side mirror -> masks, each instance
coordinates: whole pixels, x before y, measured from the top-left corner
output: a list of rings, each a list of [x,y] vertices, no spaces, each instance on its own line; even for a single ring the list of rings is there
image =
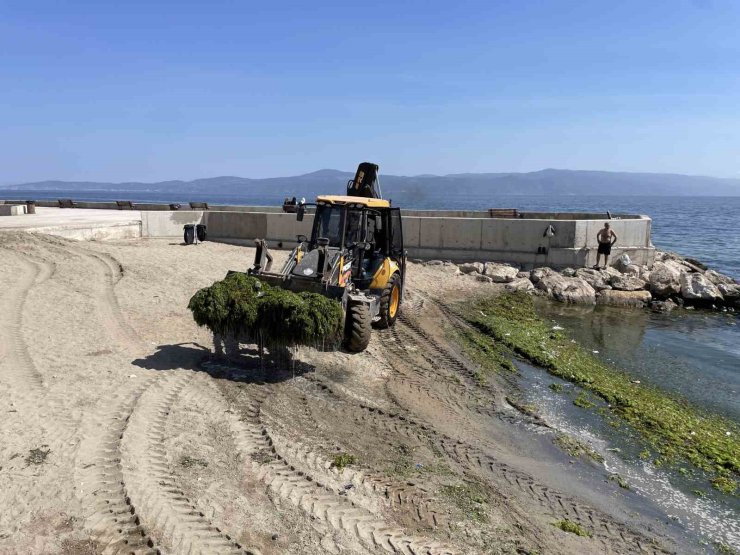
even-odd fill
[[[297,207],[297,212],[296,210],[297,215],[296,217],[297,221],[303,221],[305,212],[305,205],[301,204]]]

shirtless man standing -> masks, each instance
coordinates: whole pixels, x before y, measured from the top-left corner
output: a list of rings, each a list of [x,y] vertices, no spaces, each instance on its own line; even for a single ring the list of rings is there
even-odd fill
[[[604,255],[604,267],[608,267],[608,259],[611,252],[611,247],[617,242],[617,235],[610,229],[610,225],[607,221],[602,229],[598,232],[597,237],[598,244],[597,259],[595,268],[599,270],[599,261],[601,256]]]

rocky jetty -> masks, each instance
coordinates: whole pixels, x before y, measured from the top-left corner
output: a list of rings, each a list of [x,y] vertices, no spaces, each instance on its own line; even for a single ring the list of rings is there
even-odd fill
[[[432,260],[423,263],[432,266],[442,266],[451,273],[470,276],[481,282],[503,285],[506,291],[523,291],[548,297],[560,302],[635,307],[648,307],[654,311],[665,312],[681,306],[726,310],[740,309],[740,284],[730,277],[710,269],[698,262],[672,253],[658,251],[652,267],[635,265],[627,254],[616,258],[610,267],[600,269],[590,268],[569,268],[559,271],[546,267],[525,271],[513,265],[495,262],[470,262],[457,265],[449,261]]]

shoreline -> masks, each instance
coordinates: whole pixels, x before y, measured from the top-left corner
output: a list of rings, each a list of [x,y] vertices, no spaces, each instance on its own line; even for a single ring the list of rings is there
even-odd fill
[[[596,466],[606,471],[605,479],[613,481],[625,490],[636,489],[642,495],[675,514],[698,534],[700,530],[715,542],[714,547],[721,553],[732,553],[740,531],[723,523],[723,519],[733,519],[740,509],[737,491],[738,467],[736,454],[733,471],[712,463],[708,466],[691,452],[696,446],[687,451],[680,424],[682,418],[696,435],[688,434],[694,444],[707,440],[705,454],[721,451],[715,441],[733,438],[735,445],[726,447],[718,462],[726,465],[738,450],[737,441],[739,429],[735,421],[716,416],[660,389],[625,374],[624,390],[633,389],[632,395],[625,396],[622,406],[614,405],[613,395],[605,395],[591,361],[588,379],[579,379],[579,364],[568,363],[566,373],[560,372],[551,355],[559,348],[584,350],[578,345],[573,345],[564,333],[530,314],[530,319],[513,307],[496,310],[492,305],[507,304],[507,297],[518,296],[504,293],[493,298],[485,294],[476,301],[458,303],[456,310],[462,318],[479,330],[471,334],[455,333],[465,352],[490,373],[504,375],[517,384],[519,398],[507,401],[520,412],[532,417],[558,432],[552,442],[574,458],[591,459]],[[669,434],[662,420],[668,405],[685,413],[680,418],[672,417]],[[515,370],[501,363],[508,355],[519,361]],[[639,390],[649,391],[650,402],[641,406]],[[706,437],[716,427],[732,435],[715,434],[714,438]],[[526,305],[529,298],[520,293],[518,301]],[[636,418],[625,413],[625,404],[631,412],[642,415]],[[491,328],[492,314],[496,315],[496,331]],[[516,331],[520,325],[527,339]],[[610,364],[610,378],[616,376]]]
[[[509,294],[487,300],[479,299],[470,303],[463,309],[462,316],[482,333],[501,343],[507,350],[542,368],[551,374],[579,386],[605,401],[610,412],[638,429],[659,456],[653,459],[654,464],[661,465],[683,460],[708,473],[713,486],[724,493],[734,495],[738,487],[737,479],[740,474],[740,427],[735,423],[692,406],[684,400],[673,398],[653,385],[641,384],[615,368],[609,368],[583,349],[580,345],[570,342],[569,336],[551,327],[536,315],[530,299],[521,294]],[[583,408],[590,408],[595,405],[584,397]]]

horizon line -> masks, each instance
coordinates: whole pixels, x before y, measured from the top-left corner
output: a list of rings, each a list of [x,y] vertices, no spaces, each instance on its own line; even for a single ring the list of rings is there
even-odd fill
[[[721,177],[708,175],[667,172],[630,171],[555,168],[549,167],[537,170],[513,172],[502,171],[496,172],[462,172],[442,174],[415,174],[411,175],[395,174],[384,174],[380,171],[380,179],[384,176],[404,178],[438,178],[468,176],[479,176],[494,175],[498,176],[515,175],[525,175],[549,171],[568,172],[599,173],[640,175],[654,175],[702,178],[732,181],[740,181],[740,177]],[[72,179],[47,179],[24,182],[8,183],[0,185],[0,189],[53,182],[63,183],[95,184],[118,185],[135,184],[154,185],[171,182],[190,183],[195,181],[232,178],[233,179],[259,180],[284,179],[303,177],[323,172],[333,172],[352,175],[354,171],[339,170],[332,168],[324,168],[298,174],[267,177],[247,177],[235,175],[219,175],[187,179],[168,179],[156,181],[137,181],[133,180],[119,181],[76,180]]]

